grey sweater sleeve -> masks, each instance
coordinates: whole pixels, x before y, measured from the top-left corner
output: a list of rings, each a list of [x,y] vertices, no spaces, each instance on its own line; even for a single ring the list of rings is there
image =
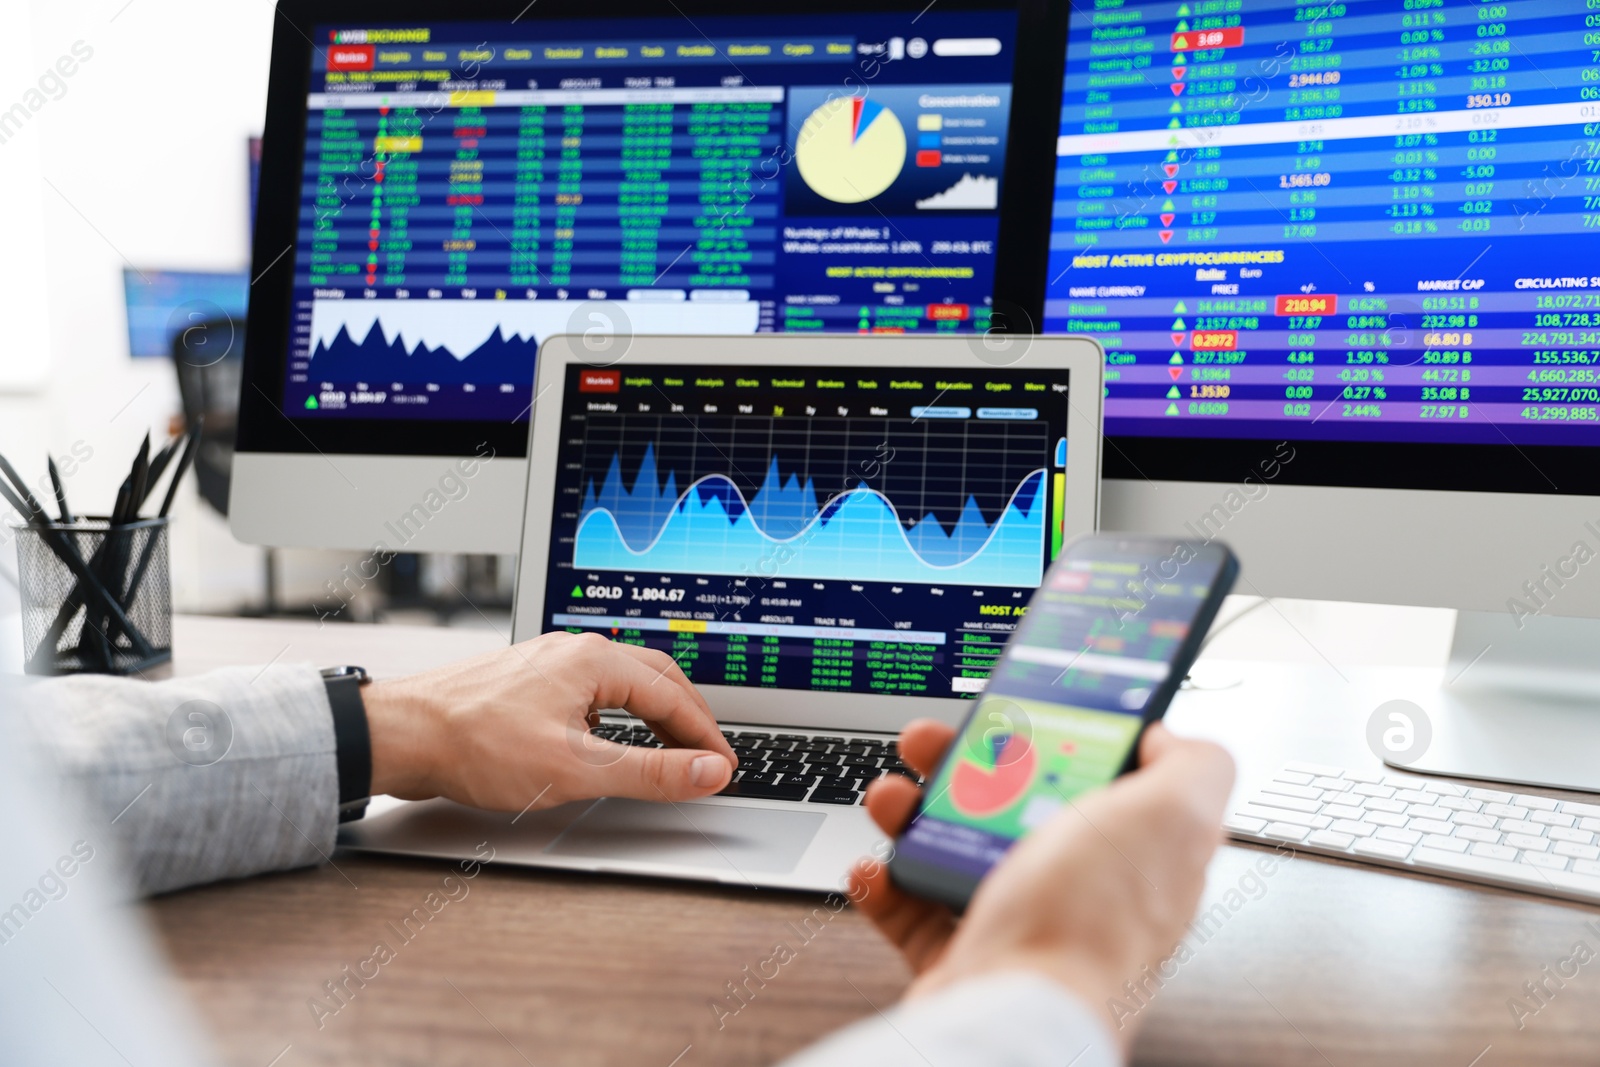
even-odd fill
[[[1122,1050],[1103,1021],[1080,999],[1041,975],[1018,971],[967,980],[918,1000],[903,1003],[872,1015],[782,1062],[779,1067],[1079,1067],[1119,1067],[1123,1062]]]
[[[222,879],[313,864],[328,858],[337,831],[338,785],[332,717],[323,682],[315,669],[300,664],[229,670],[156,683],[87,675],[36,682],[15,691],[44,759],[83,796],[90,811],[105,817],[141,891],[155,893]]]

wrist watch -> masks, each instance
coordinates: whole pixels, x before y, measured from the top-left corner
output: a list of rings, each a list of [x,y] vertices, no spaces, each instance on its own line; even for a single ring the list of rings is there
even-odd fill
[[[372,775],[370,735],[361,688],[371,680],[363,667],[346,665],[323,669],[320,673],[325,685],[333,720],[339,795],[339,819],[341,823],[361,818],[368,805]]]

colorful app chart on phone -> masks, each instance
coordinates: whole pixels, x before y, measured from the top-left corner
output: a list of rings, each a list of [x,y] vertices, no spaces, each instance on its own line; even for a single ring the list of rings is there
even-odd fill
[[[1171,670],[1218,573],[1216,564],[1184,566],[1176,559],[1155,559],[1100,542],[1092,559],[1068,553],[1051,568],[979,703],[927,793],[929,801],[901,840],[902,855],[981,875],[1023,834],[1044,822],[1079,795],[1109,783],[1125,765],[1145,721],[1146,709]]]

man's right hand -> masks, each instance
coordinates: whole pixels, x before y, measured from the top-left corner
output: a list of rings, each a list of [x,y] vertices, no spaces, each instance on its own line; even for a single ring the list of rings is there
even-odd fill
[[[1198,905],[1208,863],[1221,839],[1221,821],[1233,779],[1232,759],[1217,744],[1176,738],[1158,724],[1145,731],[1139,770],[1073,802],[1016,844],[982,882],[960,920],[946,907],[914,896],[892,883],[882,863],[864,859],[852,872],[851,897],[902,952],[917,975],[906,995],[916,997],[985,973],[1034,971],[1061,983],[1100,1013],[1130,979],[1174,951]],[[908,779],[892,775],[873,784],[865,801],[871,816],[887,834],[897,835],[916,811],[921,789]],[[902,759],[925,778],[931,775],[956,735],[950,727],[927,720],[908,725],[901,738]],[[1115,1019],[1105,1018],[1111,1031],[1120,1032]]]

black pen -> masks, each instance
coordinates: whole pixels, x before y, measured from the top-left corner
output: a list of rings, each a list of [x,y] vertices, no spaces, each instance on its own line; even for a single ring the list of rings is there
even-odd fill
[[[151,460],[144,498],[139,501],[138,505],[141,509],[148,498],[153,493],[168,465],[177,453],[177,446],[181,443],[182,437],[170,439]]]
[[[168,488],[159,513],[159,517],[166,517],[174,500],[178,486],[191,463],[203,430],[204,415],[198,417],[180,458],[179,462]]]
[[[15,486],[25,507],[16,504],[17,498],[14,494],[6,493],[7,498],[18,511],[36,523],[48,523],[48,516],[42,506],[15,469],[4,456],[0,454],[0,470]]]
[[[130,477],[132,481],[128,512],[124,517],[124,522],[136,521],[145,496],[150,464],[150,436],[147,432],[134,462]]]
[[[47,458],[48,470],[58,505],[60,523],[69,525],[74,523],[75,519],[70,510],[67,501],[63,483],[53,458]]]

